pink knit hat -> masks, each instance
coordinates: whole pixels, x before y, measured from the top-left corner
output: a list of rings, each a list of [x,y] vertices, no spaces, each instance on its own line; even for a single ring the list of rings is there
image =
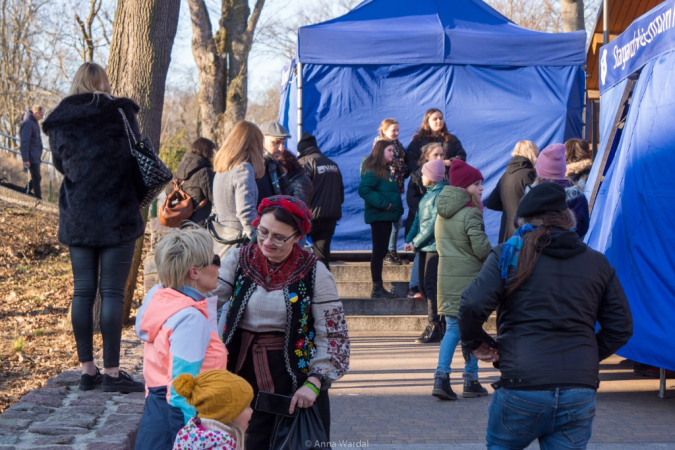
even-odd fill
[[[432,160],[425,163],[422,167],[422,173],[429,179],[434,182],[440,182],[444,180],[445,176],[445,163],[441,160]]]
[[[555,180],[565,179],[566,173],[566,163],[565,152],[566,150],[563,144],[551,144],[541,151],[538,157],[536,165],[536,171],[539,178]]]

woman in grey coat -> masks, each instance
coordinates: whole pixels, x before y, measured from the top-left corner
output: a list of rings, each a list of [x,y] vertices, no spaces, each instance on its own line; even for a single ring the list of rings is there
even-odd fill
[[[251,240],[255,232],[252,222],[257,217],[256,206],[258,191],[255,180],[263,176],[265,170],[263,156],[263,134],[255,124],[245,121],[240,121],[235,126],[216,155],[214,162],[214,169],[216,173],[213,185],[213,210],[216,220],[211,231],[217,234],[219,238],[214,237],[214,250],[222,259],[230,248],[241,246],[245,240]]]

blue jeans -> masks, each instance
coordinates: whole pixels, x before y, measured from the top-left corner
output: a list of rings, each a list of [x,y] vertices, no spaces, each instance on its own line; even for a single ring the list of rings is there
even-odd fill
[[[413,263],[411,276],[409,285],[409,289],[418,288],[419,286],[419,252],[417,252],[414,259]]]
[[[445,316],[446,326],[446,331],[440,346],[438,366],[436,372],[441,372],[444,374],[450,374],[453,355],[457,346],[460,341],[459,327],[456,317]],[[473,381],[478,380],[478,361],[475,357],[471,356],[471,361],[465,364],[463,375],[463,379]]]
[[[398,235],[403,223],[402,217],[392,224],[392,229],[389,242],[388,251],[397,251],[397,245]]]
[[[595,414],[596,392],[589,388],[578,388],[529,391],[508,390],[502,387],[494,392],[490,403],[487,434],[487,448],[493,450],[522,449],[538,438],[541,450],[566,449],[585,449],[592,434],[592,425]]]

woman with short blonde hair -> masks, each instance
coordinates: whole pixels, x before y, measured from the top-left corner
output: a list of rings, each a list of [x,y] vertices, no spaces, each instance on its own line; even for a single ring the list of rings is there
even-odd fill
[[[507,165],[506,170],[498,182],[495,188],[485,201],[484,205],[489,209],[502,212],[499,239],[500,244],[510,238],[515,231],[516,227],[514,223],[515,213],[521,199],[524,195],[526,187],[533,183],[536,173],[534,169],[539,153],[539,148],[533,141],[523,140],[516,143],[511,154],[512,158]]]
[[[213,212],[215,216],[215,222],[213,226],[217,236],[214,236],[216,252],[222,259],[230,248],[241,246],[248,240],[252,239],[255,231],[252,225],[253,220],[257,218],[256,210],[257,206],[258,190],[256,180],[265,174],[263,135],[259,128],[253,123],[245,121],[239,121],[235,126],[216,155],[214,162],[214,169],[216,173],[213,183]]]

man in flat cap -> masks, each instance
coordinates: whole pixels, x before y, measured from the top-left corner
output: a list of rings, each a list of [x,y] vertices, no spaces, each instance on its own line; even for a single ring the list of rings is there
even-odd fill
[[[260,128],[264,136],[264,143],[265,151],[264,155],[265,165],[265,175],[257,180],[258,194],[257,204],[259,205],[263,199],[275,195],[290,195],[291,193],[284,171],[275,158],[284,150],[287,138],[291,136],[286,128],[274,121],[269,121],[262,124]]]

